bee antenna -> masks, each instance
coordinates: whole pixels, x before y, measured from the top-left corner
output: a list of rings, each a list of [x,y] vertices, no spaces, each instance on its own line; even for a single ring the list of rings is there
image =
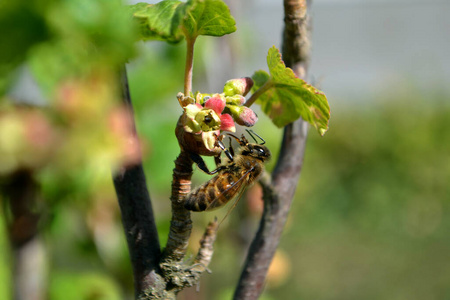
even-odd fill
[[[259,138],[262,142],[260,145],[263,145],[267,142],[264,139],[252,130],[246,129],[246,130],[248,133],[253,139],[256,143],[258,143],[255,137],[254,136],[254,135]]]

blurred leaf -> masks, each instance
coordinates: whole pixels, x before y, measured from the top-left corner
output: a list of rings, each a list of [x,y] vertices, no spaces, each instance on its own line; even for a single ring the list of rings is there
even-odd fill
[[[180,16],[187,8],[186,4],[180,1],[172,0],[167,0],[154,4],[138,3],[131,6],[131,11],[133,15],[139,22],[141,31],[141,38],[145,40],[150,40],[155,39],[160,40],[164,40],[168,42],[175,43],[182,40],[183,36],[179,29],[180,21]]]
[[[266,72],[262,70],[258,70],[260,71],[257,71],[253,74],[252,79],[254,82],[252,89],[253,92],[257,90],[263,86],[270,78],[270,75]]]
[[[11,261],[12,261],[9,242],[6,225],[7,223],[4,214],[0,214],[0,282],[3,282],[0,286],[0,299],[12,299],[11,290],[12,283],[11,280],[11,267],[12,269]],[[1,202],[4,200],[0,198]]]
[[[152,39],[163,40],[174,43],[181,41],[184,35],[187,39],[195,40],[199,35],[220,36],[236,31],[235,22],[227,6],[222,0],[190,0],[186,2],[171,0],[167,0],[154,4],[145,5],[142,2],[132,6],[130,10],[139,23],[141,30],[141,37],[144,39]]]
[[[4,94],[14,78],[12,72],[17,66],[25,61],[27,53],[33,46],[50,38],[50,34],[42,11],[34,8],[33,5],[25,1],[3,1],[0,5],[0,28],[3,28],[0,38],[0,95]]]
[[[119,287],[112,279],[100,273],[60,273],[53,274],[50,286],[50,300],[59,300],[63,299],[68,300],[118,300],[122,299]]]
[[[255,82],[253,91],[263,88],[263,94],[258,98],[257,102],[261,105],[262,109],[272,120],[276,126],[282,127],[292,122],[301,117],[306,121],[315,126],[321,135],[324,135],[328,128],[328,124],[330,116],[330,109],[325,94],[307,83],[303,80],[297,77],[291,69],[286,67],[277,48],[274,45],[269,51],[267,59],[270,75],[263,71],[259,71],[254,74],[252,78]]]
[[[32,72],[47,94],[51,96],[55,86],[65,78],[84,76],[95,70],[108,69],[115,71],[135,54],[135,42],[137,35],[137,29],[119,1],[111,1],[99,0],[95,1],[85,0],[67,0],[69,1],[58,2],[49,9],[46,15],[49,26],[54,34],[52,39],[33,48],[30,52],[30,64]]]

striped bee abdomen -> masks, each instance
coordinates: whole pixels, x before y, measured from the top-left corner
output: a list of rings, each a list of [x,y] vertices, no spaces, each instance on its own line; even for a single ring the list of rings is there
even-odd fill
[[[197,188],[186,196],[184,205],[186,209],[193,211],[201,211],[210,210],[222,206],[232,199],[233,197],[240,188],[244,182],[233,174],[226,172],[224,172],[216,176]]]

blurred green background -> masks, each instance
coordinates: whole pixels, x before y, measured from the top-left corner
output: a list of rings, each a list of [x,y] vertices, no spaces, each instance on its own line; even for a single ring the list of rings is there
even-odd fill
[[[326,91],[327,83],[335,81],[335,75],[326,77],[322,85],[328,96],[332,112],[329,132],[323,138],[310,129],[303,169],[290,215],[280,246],[269,272],[263,300],[280,299],[450,299],[450,171],[450,135],[447,124],[450,119],[450,92],[439,82],[424,88],[417,79],[400,70],[406,76],[399,82],[388,78],[384,81],[375,80],[376,90],[362,91],[357,83],[337,87],[330,84],[331,94]],[[40,249],[44,249],[45,281],[48,299],[132,299],[131,269],[117,205],[108,170],[97,173],[77,173],[66,186],[56,186],[51,174],[43,175],[42,193],[49,198],[42,201],[46,211],[41,221]],[[181,111],[174,95],[183,88],[184,46],[139,43],[136,57],[128,66],[131,93],[133,99],[138,132],[144,144],[145,168],[162,246],[167,238],[170,215],[169,199],[173,162],[178,153],[178,145],[173,133],[177,118]],[[255,186],[249,190],[232,213],[221,226],[211,266],[212,274],[204,274],[200,286],[182,292],[178,299],[230,299],[239,276],[247,248],[257,227],[261,210],[260,190]],[[220,91],[226,79],[251,75],[240,63],[258,59],[259,69],[265,66],[265,56],[252,57],[254,45],[265,44],[254,36],[248,20],[241,21],[242,29],[233,35],[220,39],[200,39],[196,47],[194,89],[211,92]],[[12,260],[8,245],[5,222],[0,222],[0,299],[11,299],[11,276]],[[259,113],[260,119],[254,130],[264,137],[276,158],[282,131],[274,127],[266,117]],[[218,212],[195,214],[190,253],[194,253],[206,223],[216,215],[225,214]],[[214,60],[222,59],[229,50],[232,68],[222,69],[214,65]],[[198,185],[209,177],[196,171],[193,182]],[[280,39],[278,30],[268,35],[271,45]],[[344,57],[334,56],[335,61],[345,61]],[[317,69],[321,76],[327,70]],[[320,39],[320,33],[315,32],[315,39]],[[236,11],[237,17],[242,17],[242,12]],[[269,171],[273,166],[273,161],[268,164]]]

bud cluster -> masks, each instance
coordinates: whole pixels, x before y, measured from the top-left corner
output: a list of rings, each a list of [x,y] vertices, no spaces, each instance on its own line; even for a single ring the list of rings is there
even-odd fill
[[[243,106],[246,100],[245,95],[251,90],[253,83],[251,78],[246,77],[227,81],[221,94],[205,94],[197,92],[194,97],[185,96],[181,93],[177,94],[178,101],[185,111],[180,120],[183,127],[183,138],[179,138],[181,146],[194,144],[191,137],[185,135],[192,135],[195,140],[201,140],[203,145],[207,149],[186,149],[193,152],[200,153],[207,156],[210,151],[211,155],[216,155],[216,140],[222,131],[236,132],[235,122],[240,125],[250,127],[254,125],[258,119],[257,115],[250,108]]]

